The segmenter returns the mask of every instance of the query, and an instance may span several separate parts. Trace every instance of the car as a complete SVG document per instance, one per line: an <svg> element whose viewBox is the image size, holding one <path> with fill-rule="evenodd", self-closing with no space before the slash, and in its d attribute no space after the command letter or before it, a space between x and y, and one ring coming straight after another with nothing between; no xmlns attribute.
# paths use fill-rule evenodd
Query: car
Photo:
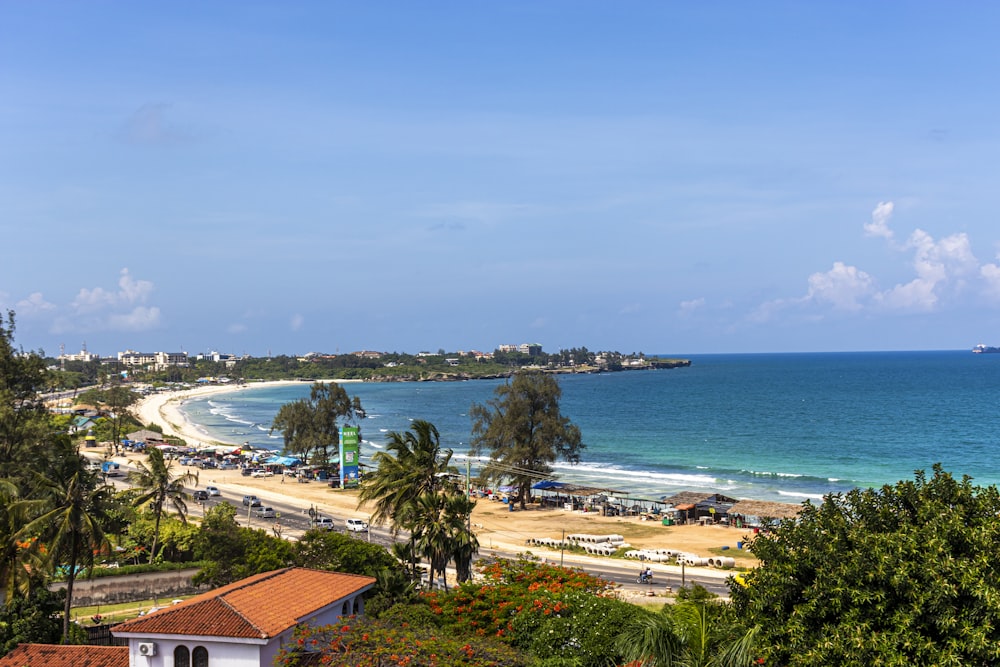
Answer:
<svg viewBox="0 0 1000 667"><path fill-rule="evenodd" d="M254 511L254 516L258 518L269 519L276 519L276 514L275 510L271 507L260 507Z"/></svg>
<svg viewBox="0 0 1000 667"><path fill-rule="evenodd" d="M254 507L258 507L262 505L260 499L255 495L245 495L242 502L244 506Z"/></svg>
<svg viewBox="0 0 1000 667"><path fill-rule="evenodd" d="M259 469L254 471L251 476L255 478L259 478L272 477L274 473L272 471L263 469Z"/></svg>
<svg viewBox="0 0 1000 667"><path fill-rule="evenodd" d="M209 494L207 490L195 490L192 495L194 500L199 501L205 501L209 499Z"/></svg>
<svg viewBox="0 0 1000 667"><path fill-rule="evenodd" d="M346 530L353 532L367 532L369 529L369 525L365 520L354 518L348 518L346 521Z"/></svg>
<svg viewBox="0 0 1000 667"><path fill-rule="evenodd" d="M217 487L213 486L207 486L205 490L209 496L221 496L221 492Z"/></svg>
<svg viewBox="0 0 1000 667"><path fill-rule="evenodd" d="M214 469L218 468L217 463L213 460L203 460L198 464L200 468L205 469Z"/></svg>
<svg viewBox="0 0 1000 667"><path fill-rule="evenodd" d="M334 525L333 520L329 517L320 516L311 521L311 527L322 530L331 531L334 529Z"/></svg>
<svg viewBox="0 0 1000 667"><path fill-rule="evenodd" d="M235 470L239 467L236 464L227 462L218 465L218 470Z"/></svg>

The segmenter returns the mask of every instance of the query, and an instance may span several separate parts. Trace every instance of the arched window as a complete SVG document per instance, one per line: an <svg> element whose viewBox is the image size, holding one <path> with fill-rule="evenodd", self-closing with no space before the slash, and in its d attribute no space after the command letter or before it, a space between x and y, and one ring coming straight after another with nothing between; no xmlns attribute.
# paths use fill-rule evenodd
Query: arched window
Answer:
<svg viewBox="0 0 1000 667"><path fill-rule="evenodd" d="M207 649L202 646L197 646L192 653L193 663L192 667L209 667L209 658Z"/></svg>
<svg viewBox="0 0 1000 667"><path fill-rule="evenodd" d="M174 667L191 667L189 649L185 646L177 646L173 653Z"/></svg>
<svg viewBox="0 0 1000 667"><path fill-rule="evenodd" d="M352 610L352 614L356 616L359 615L360 607L361 596L357 596L353 599Z"/></svg>
<svg viewBox="0 0 1000 667"><path fill-rule="evenodd" d="M342 606L342 616L347 616L348 614L348 602L345 601Z"/></svg>

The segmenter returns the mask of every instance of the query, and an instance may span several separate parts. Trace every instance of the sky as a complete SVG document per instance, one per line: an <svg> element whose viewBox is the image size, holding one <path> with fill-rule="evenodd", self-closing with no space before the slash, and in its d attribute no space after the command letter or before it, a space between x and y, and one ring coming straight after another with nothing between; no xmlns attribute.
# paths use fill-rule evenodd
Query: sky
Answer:
<svg viewBox="0 0 1000 667"><path fill-rule="evenodd" d="M16 345L46 352L187 351L255 355L380 351L494 350L499 344L541 343L547 352L573 347L653 354L968 349L979 343L1000 345L1000 161L1000 50L995 47L1000 5L982 2L599 2L587 0L235 2L38 2L0 2L0 308L16 312Z"/></svg>

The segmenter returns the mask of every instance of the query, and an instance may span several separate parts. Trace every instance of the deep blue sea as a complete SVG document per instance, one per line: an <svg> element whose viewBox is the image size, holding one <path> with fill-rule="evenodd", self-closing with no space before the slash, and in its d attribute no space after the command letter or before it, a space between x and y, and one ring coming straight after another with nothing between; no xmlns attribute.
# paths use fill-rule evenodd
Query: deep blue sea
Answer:
<svg viewBox="0 0 1000 667"><path fill-rule="evenodd" d="M717 491L734 497L791 502L821 498L824 494L912 479L915 469L929 470L938 461L957 478L967 474L979 485L1000 484L1000 354L977 355L967 351L694 355L688 368L560 377L562 413L580 427L586 447L581 465L556 464L559 479L627 492L643 498L656 498L682 490ZM362 461L383 446L387 431L405 431L413 419L431 420L441 432L442 444L455 450L454 462L463 467L471 432L469 406L489 400L500 380L445 383L345 383L348 394L359 396L369 418L362 420ZM268 436L269 425L281 404L309 395L309 383L271 387L248 388L185 402L181 409L213 439L280 449L281 435Z"/></svg>

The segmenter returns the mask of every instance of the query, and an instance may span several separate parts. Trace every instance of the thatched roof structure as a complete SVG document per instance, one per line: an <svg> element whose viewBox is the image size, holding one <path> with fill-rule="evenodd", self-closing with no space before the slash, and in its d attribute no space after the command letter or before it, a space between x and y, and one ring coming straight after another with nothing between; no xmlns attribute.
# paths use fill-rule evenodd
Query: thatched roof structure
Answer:
<svg viewBox="0 0 1000 667"><path fill-rule="evenodd" d="M762 518L775 519L779 520L797 517L803 508L801 504L796 504L772 502L753 500L740 500L733 505L730 510L730 514L737 514Z"/></svg>
<svg viewBox="0 0 1000 667"><path fill-rule="evenodd" d="M716 506L737 503L736 499L718 493L708 492L687 491L685 492L680 492L671 496L664 496L661 501L670 504L676 507L680 507L686 505L698 506L699 505L709 505Z"/></svg>
<svg viewBox="0 0 1000 667"><path fill-rule="evenodd" d="M149 442L163 442L164 438L163 434L153 431L144 429L127 434L127 438L132 441Z"/></svg>

